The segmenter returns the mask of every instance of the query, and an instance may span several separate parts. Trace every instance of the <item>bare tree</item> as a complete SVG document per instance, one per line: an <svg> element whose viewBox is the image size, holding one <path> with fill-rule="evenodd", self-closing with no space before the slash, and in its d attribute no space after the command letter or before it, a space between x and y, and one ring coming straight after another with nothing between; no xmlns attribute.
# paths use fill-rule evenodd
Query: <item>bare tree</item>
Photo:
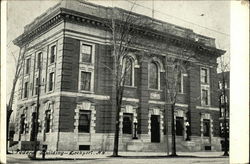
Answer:
<svg viewBox="0 0 250 164"><path fill-rule="evenodd" d="M229 129L229 120L227 119L227 115L229 118L229 101L228 96L226 92L227 87L226 82L226 80L230 77L226 77L228 76L227 73L228 72L230 68L229 64L225 59L225 55L219 58L219 71L221 72L219 76L221 76L218 78L222 81L219 82L219 87L220 91L219 96L219 106L221 110L222 106L224 108L223 115L223 128L224 146L224 152L223 156L229 156L228 150L229 146L228 138L229 132L226 130Z"/></svg>
<svg viewBox="0 0 250 164"><path fill-rule="evenodd" d="M166 66L166 76L165 82L166 82L165 86L166 94L166 101L167 106L169 106L171 110L171 136L172 134L171 142L172 140L171 147L171 156L177 156L176 151L176 128L174 116L178 94L182 88L181 84L181 80L182 76L186 74L189 69L189 63L192 59L195 56L187 52L184 47L184 49L175 57L166 57L166 62L165 60Z"/></svg>
<svg viewBox="0 0 250 164"><path fill-rule="evenodd" d="M105 65L112 73L113 77L114 95L115 99L111 101L114 106L116 112L115 123L115 136L114 141L113 156L118 156L119 134L119 127L120 123L119 118L119 114L121 111L122 101L123 97L124 85L125 84L127 75L131 68L131 65L128 64L130 58L128 55L131 51L131 47L133 47L136 43L138 39L139 34L137 33L139 29L143 26L147 26L147 21L140 16L132 12L134 5L134 3L129 11L121 9L116 8L112 8L112 12L111 17L105 24L108 28L111 34L111 44L113 52L112 54L113 62L113 67L111 68Z"/></svg>
<svg viewBox="0 0 250 164"><path fill-rule="evenodd" d="M7 133L6 131L7 138L6 138L8 141L9 137L9 124L11 115L13 111L13 104L15 96L17 82L18 82L21 72L23 68L24 60L25 56L24 55L26 51L26 45L22 50L21 48L18 56L18 57L17 61L14 55L15 54L12 54L14 58L16 65L15 72L12 84L12 88L10 93L10 97L8 103L6 107L7 113L7 120L6 118L7 124ZM7 146L7 154L8 152L8 144Z"/></svg>

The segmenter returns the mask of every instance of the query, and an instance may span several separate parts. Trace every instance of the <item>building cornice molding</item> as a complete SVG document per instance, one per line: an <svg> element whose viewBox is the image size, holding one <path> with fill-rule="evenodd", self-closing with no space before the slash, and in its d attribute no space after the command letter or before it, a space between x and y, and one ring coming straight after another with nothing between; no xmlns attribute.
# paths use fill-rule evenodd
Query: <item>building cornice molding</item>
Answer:
<svg viewBox="0 0 250 164"><path fill-rule="evenodd" d="M102 18L91 15L85 13L81 13L76 11L64 8L59 8L53 12L49 15L47 16L38 23L32 27L30 27L30 30L26 30L24 33L14 40L14 44L15 44L21 47L22 46L34 38L38 35L50 29L56 24L61 21L68 22L76 24L92 26L102 28L105 30L109 30L108 25L104 23L110 21L108 18ZM148 28L142 28L138 26L139 27L135 27L136 29L137 34L146 36L152 38L152 37L157 39L166 41L174 45L187 47L199 52L200 53L207 53L212 54L218 56L222 55L226 52L223 50L221 50L214 47L208 46L192 39L178 36L167 32L160 31L156 29Z"/></svg>

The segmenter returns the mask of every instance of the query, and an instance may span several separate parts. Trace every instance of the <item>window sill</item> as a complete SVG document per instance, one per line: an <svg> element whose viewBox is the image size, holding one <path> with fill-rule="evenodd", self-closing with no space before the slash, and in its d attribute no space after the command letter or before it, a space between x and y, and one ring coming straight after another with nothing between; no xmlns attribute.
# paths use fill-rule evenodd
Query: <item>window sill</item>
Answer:
<svg viewBox="0 0 250 164"><path fill-rule="evenodd" d="M136 86L132 86L124 85L124 88L129 88L136 89L137 87Z"/></svg>
<svg viewBox="0 0 250 164"><path fill-rule="evenodd" d="M155 89L148 88L149 91L162 92L163 92L163 90Z"/></svg>
<svg viewBox="0 0 250 164"><path fill-rule="evenodd" d="M80 93L93 94L95 93L93 91L89 91L85 90L87 91L83 90L79 90L79 94Z"/></svg>
<svg viewBox="0 0 250 164"><path fill-rule="evenodd" d="M91 65L91 66L95 64L92 62L79 62L79 64L90 65Z"/></svg>

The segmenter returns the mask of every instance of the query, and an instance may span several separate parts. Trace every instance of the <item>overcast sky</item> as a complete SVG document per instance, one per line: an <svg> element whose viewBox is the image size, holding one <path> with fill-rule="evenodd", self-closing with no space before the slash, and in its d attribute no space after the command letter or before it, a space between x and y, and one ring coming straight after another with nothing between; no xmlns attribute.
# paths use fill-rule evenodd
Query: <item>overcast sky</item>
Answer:
<svg viewBox="0 0 250 164"><path fill-rule="evenodd" d="M136 1L137 5L134 7L134 11L145 15L152 16L152 4L154 4L154 18L185 27L193 29L197 33L216 38L216 44L218 48L222 49L227 51L226 55L229 56L230 36L230 2L228 1L165 1L155 0L154 3L150 0L145 1ZM7 65L7 99L11 89L11 82L14 75L14 70L15 70L13 57L12 54L17 56L20 49L11 42L17 37L22 34L25 25L31 22L36 17L40 15L59 1L57 0L52 0L48 1L42 0L18 0L12 0L8 1L7 8L7 53L7 63L12 63ZM126 1L127 0L120 1L90 0L87 1L101 5L108 6L115 6L120 7L126 9L130 9L132 0Z"/></svg>

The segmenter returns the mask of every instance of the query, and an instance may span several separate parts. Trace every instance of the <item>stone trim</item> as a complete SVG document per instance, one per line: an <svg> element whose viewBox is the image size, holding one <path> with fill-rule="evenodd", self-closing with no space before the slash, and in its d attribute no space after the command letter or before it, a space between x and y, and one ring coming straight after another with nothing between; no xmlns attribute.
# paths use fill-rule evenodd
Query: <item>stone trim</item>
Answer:
<svg viewBox="0 0 250 164"><path fill-rule="evenodd" d="M77 106L75 110L75 114L74 119L75 119L74 124L75 128L74 129L74 133L75 133L79 134L78 130L79 122L79 111L82 110L87 110L91 111L91 115L90 128L90 133L88 134L92 134L95 133L95 129L96 123L95 124L96 116L96 112L95 107L93 103L89 101L84 101L82 102L77 104Z"/></svg>
<svg viewBox="0 0 250 164"><path fill-rule="evenodd" d="M164 109L156 108L149 108L148 119L148 134L150 137L151 139L151 115L159 115L160 117L160 142L162 142L162 137L164 134L163 129L164 131Z"/></svg>
<svg viewBox="0 0 250 164"><path fill-rule="evenodd" d="M133 114L133 120L132 129L131 140L134 134L134 123L137 122L138 122L137 119L137 108L136 106L128 105L124 105L126 106L122 106L121 111L119 114L120 117L119 118L120 123L119 128L119 134L122 138L123 132L122 134L123 124L123 115L124 113L128 113Z"/></svg>
<svg viewBox="0 0 250 164"><path fill-rule="evenodd" d="M187 131L185 123L187 122L187 116L185 110L181 109L175 109L174 115L175 125L175 131L176 129L176 117L182 117L183 119L183 140L185 140L187 136L186 131Z"/></svg>
<svg viewBox="0 0 250 164"><path fill-rule="evenodd" d="M201 118L200 119L201 125L200 123L201 130L200 128L201 133L201 137L202 143L204 143L204 139L205 137L203 135L203 120L206 119L210 120L210 132L209 137L206 138L209 138L209 144L211 144L211 140L213 137L213 120L210 114L208 113L201 113Z"/></svg>
<svg viewBox="0 0 250 164"><path fill-rule="evenodd" d="M211 107L207 106L209 107L200 106L196 106L196 109L200 109L209 110L219 111L219 108Z"/></svg>

